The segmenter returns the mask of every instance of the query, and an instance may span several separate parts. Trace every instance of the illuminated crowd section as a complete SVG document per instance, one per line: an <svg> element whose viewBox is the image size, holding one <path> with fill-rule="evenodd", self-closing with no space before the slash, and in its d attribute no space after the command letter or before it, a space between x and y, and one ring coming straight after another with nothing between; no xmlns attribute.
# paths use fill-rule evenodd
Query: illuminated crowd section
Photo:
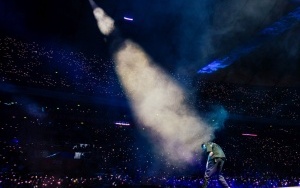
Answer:
<svg viewBox="0 0 300 188"><path fill-rule="evenodd" d="M0 38L0 54L1 62L0 66L1 82L12 83L18 84L24 86L43 88L54 90L71 91L75 91L81 93L101 93L102 95L117 96L123 93L114 91L114 87L119 90L120 86L114 71L114 64L112 60L102 59L95 55L93 56L86 56L80 52L75 52L69 49L63 49L57 50L50 46L46 47L34 42L24 42L8 37Z"/></svg>
<svg viewBox="0 0 300 188"><path fill-rule="evenodd" d="M96 57L88 57L82 53L65 50L52 50L35 43L22 42L12 38L0 38L0 69L1 83L0 100L1 116L0 127L1 131L0 144L0 187L105 187L128 185L136 186L143 185L174 187L199 187L203 182L203 177L205 166L205 161L196 160L194 165L184 167L170 164L164 153L158 153L153 150L154 146L143 133L148 128L137 125L128 105L119 105L118 100L126 101L126 97L114 72L114 62ZM212 106L222 106L229 114L229 118L225 122L224 127L216 133L216 142L220 144L226 153L227 158L224 168L224 175L232 187L259 187L300 186L299 168L298 161L300 160L299 125L300 94L297 88L251 86L213 82L206 80L196 80L187 87L196 87L196 93L190 91L189 95L197 95L197 99L190 101L201 114L209 113ZM109 97L117 103L97 103L95 96L102 96ZM174 74L170 74L180 83L187 83L184 77ZM88 100L69 97L76 94L92 100ZM195 157L200 159L200 147ZM217 186L217 182L212 180L212 185ZM244 136L248 134L257 136Z"/></svg>
<svg viewBox="0 0 300 188"><path fill-rule="evenodd" d="M200 98L197 105L200 109L207 110L212 105L222 105L229 112L233 114L246 115L253 117L260 118L269 118L291 120L299 120L300 116L300 101L299 88L293 87L286 88L284 87L275 87L253 86L248 86L235 84L215 82L205 82L201 81L203 82L198 82L198 93Z"/></svg>
<svg viewBox="0 0 300 188"><path fill-rule="evenodd" d="M54 50L50 48L42 47L38 44L33 42L29 43L23 42L12 38L6 37L0 39L0 55L1 60L0 69L1 83L14 84L17 86L26 86L32 88L44 88L53 91L66 91L71 93L75 93L89 95L96 95L125 98L125 93L123 92L121 84L115 74L114 63L111 59L104 59L96 56L88 57L80 52L74 52L66 50ZM223 105L229 113L243 115L250 115L254 117L261 117L282 118L290 120L299 120L300 98L299 89L295 88L252 86L213 82L200 79L193 83L187 78L171 73L174 78L180 82L195 88L199 99L197 105L202 111L208 111L210 105ZM190 93L192 96L196 93Z"/></svg>
<svg viewBox="0 0 300 188"><path fill-rule="evenodd" d="M1 122L1 131L5 136L1 137L1 164L0 185L11 187L19 185L40 187L55 186L65 187L101 185L106 186L135 185L152 185L197 187L203 183L204 161L198 161L192 166L182 170L180 166L169 165L163 153L159 154L152 151L153 146L143 137L137 131L133 122L130 126L115 124L115 120L131 122L123 113L115 114L108 113L106 108L96 109L88 105L72 105L59 100L56 105L48 101L46 111L47 117L39 119L32 116L22 109L24 104L16 101L10 105L4 104L11 100L10 96L1 96L1 107L5 112ZM217 136L216 142L221 144L227 156L224 172L225 176L233 187L285 186L292 186L299 185L300 181L298 165L300 145L297 141L299 137L299 128L294 126L248 122L241 120L227 120L223 129ZM257 137L248 137L241 134L245 132L256 133ZM111 112L121 110L116 106ZM57 110L58 103L64 104ZM71 108L63 108L62 106L70 106ZM217 186L216 181L211 182ZM80 113L85 111L89 113Z"/></svg>

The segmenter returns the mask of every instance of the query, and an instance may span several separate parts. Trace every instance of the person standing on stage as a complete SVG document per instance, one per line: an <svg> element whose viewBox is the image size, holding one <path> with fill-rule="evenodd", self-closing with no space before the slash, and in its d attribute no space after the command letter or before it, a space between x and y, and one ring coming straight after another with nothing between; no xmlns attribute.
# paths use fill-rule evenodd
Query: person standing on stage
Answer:
<svg viewBox="0 0 300 188"><path fill-rule="evenodd" d="M209 180L210 180L212 176L218 176L218 179L222 186L228 188L230 188L229 187L225 179L221 173L226 157L222 149L218 144L211 142L206 142L201 145L201 146L204 152L205 151L208 156L207 162L206 164L206 168L204 176L204 181L203 188L205 188L208 186Z"/></svg>

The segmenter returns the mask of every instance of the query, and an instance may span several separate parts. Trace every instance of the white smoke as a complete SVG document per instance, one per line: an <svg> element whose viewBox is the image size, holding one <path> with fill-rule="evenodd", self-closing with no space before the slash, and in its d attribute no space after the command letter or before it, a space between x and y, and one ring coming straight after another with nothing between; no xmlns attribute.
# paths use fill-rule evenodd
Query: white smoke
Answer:
<svg viewBox="0 0 300 188"><path fill-rule="evenodd" d="M186 103L185 94L183 90L171 77L155 64L142 48L130 40L126 40L119 49L115 51L114 57L116 64L116 71L127 95L132 105L133 110L137 119L142 126L146 126L151 134L151 137L158 147L160 153L163 151L171 162L182 164L192 162L194 155L200 149L203 142L210 140L213 133L213 129L204 123L201 118L197 115L195 110ZM91 3L94 8L94 13L97 20L100 31L105 35L110 34L113 30L113 20L105 14L103 10L95 6Z"/></svg>
<svg viewBox="0 0 300 188"><path fill-rule="evenodd" d="M97 21L97 24L102 34L107 35L108 35L113 31L115 27L114 26L114 20L108 16L106 14L104 10L98 7L96 7L93 11L95 17Z"/></svg>
<svg viewBox="0 0 300 188"><path fill-rule="evenodd" d="M123 85L128 97L132 103L132 107L135 113L137 118L143 125L148 127L154 135L153 137L158 137L159 143L161 150L165 152L170 159L175 162L188 162L192 161L195 152L199 150L202 143L210 139L213 131L209 126L205 124L192 108L185 102L185 93L172 78L167 75L164 71L154 64L150 57L136 44L128 40L127 40L119 50L115 54L115 58L117 65L117 72Z"/></svg>

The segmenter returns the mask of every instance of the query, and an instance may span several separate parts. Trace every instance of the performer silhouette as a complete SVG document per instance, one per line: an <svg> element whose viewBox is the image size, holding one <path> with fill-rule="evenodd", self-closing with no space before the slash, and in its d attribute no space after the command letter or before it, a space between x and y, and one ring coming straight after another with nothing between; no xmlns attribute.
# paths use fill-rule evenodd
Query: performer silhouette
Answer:
<svg viewBox="0 0 300 188"><path fill-rule="evenodd" d="M201 145L202 149L206 152L208 156L204 178L204 183L202 187L205 188L207 187L212 176L218 176L218 179L222 186L226 188L230 188L229 187L225 179L221 173L226 157L222 149L218 144L211 142L206 142Z"/></svg>

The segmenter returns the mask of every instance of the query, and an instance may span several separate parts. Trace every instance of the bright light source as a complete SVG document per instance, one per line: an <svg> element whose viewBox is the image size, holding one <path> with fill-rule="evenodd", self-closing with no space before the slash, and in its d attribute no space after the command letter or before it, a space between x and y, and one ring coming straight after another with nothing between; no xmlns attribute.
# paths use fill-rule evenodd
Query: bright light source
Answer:
<svg viewBox="0 0 300 188"><path fill-rule="evenodd" d="M244 133L241 135L245 136L249 136L256 137L258 135L254 134Z"/></svg>
<svg viewBox="0 0 300 188"><path fill-rule="evenodd" d="M133 21L133 18L125 17L124 16L124 20Z"/></svg>
<svg viewBox="0 0 300 188"><path fill-rule="evenodd" d="M117 122L114 124L118 125L125 126L130 126L130 123L124 122Z"/></svg>

